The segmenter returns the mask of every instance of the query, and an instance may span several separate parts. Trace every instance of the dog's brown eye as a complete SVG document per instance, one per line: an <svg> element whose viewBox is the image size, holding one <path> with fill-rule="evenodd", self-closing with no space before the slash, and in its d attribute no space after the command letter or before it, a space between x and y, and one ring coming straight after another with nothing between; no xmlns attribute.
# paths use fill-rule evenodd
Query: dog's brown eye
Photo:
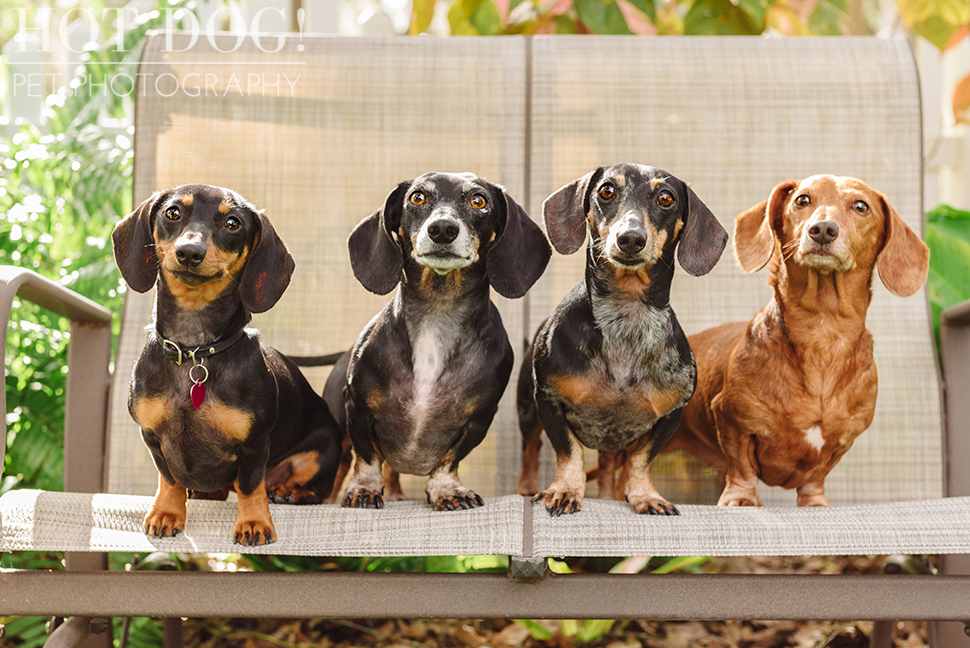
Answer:
<svg viewBox="0 0 970 648"><path fill-rule="evenodd" d="M235 218L231 217L226 220L225 225L225 229L232 231L238 230L241 225L240 221Z"/></svg>
<svg viewBox="0 0 970 648"><path fill-rule="evenodd" d="M805 207L811 203L811 199L807 195L803 194L795 198L794 202L797 207Z"/></svg>
<svg viewBox="0 0 970 648"><path fill-rule="evenodd" d="M166 217L170 220L179 220L180 216L180 211L178 207L174 205L172 205L165 210Z"/></svg>
<svg viewBox="0 0 970 648"><path fill-rule="evenodd" d="M615 187L611 184L604 184L599 190L599 196L605 200L611 200L615 195Z"/></svg>
<svg viewBox="0 0 970 648"><path fill-rule="evenodd" d="M484 209L487 204L486 198L480 194L474 194L470 200L470 204L476 209Z"/></svg>
<svg viewBox="0 0 970 648"><path fill-rule="evenodd" d="M674 198L672 194L667 191L662 191L658 196L657 200L659 204L663 207L670 207L674 202Z"/></svg>
<svg viewBox="0 0 970 648"><path fill-rule="evenodd" d="M417 206L424 204L426 200L425 196L422 192L416 191L410 195L409 200L410 203Z"/></svg>
<svg viewBox="0 0 970 648"><path fill-rule="evenodd" d="M860 200L853 203L853 208L856 213L861 214L865 214L869 212L870 206L865 202Z"/></svg>

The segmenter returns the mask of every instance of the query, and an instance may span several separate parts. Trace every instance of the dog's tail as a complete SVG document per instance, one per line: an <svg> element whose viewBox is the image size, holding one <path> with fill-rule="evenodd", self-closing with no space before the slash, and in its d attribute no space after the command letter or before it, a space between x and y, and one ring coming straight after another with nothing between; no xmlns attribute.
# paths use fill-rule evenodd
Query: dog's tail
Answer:
<svg viewBox="0 0 970 648"><path fill-rule="evenodd" d="M320 366L327 366L334 365L347 351L341 351L324 355L316 356L299 356L287 355L297 366L305 367Z"/></svg>

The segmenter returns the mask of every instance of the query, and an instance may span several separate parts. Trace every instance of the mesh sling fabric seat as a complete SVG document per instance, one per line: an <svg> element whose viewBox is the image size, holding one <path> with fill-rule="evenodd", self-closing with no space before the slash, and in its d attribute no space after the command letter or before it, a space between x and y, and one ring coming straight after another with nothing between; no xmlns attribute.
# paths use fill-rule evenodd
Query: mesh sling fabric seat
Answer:
<svg viewBox="0 0 970 648"><path fill-rule="evenodd" d="M730 232L735 214L767 197L777 182L824 172L857 176L882 192L913 228L920 232L922 166L919 89L913 57L907 42L866 38L831 39L548 37L351 39L305 36L268 55L248 41L231 53L236 36L220 36L219 47L176 34L172 52L158 34L145 45L136 106L134 203L177 183L200 182L231 187L265 210L298 263L292 283L275 308L253 319L265 341L291 356L315 356L349 348L361 328L390 298L368 294L352 276L345 240L353 225L377 209L396 183L430 170L471 171L503 186L538 221L545 196L600 164L634 161L660 167L688 181ZM766 508L737 511L712 507L721 488L712 472L685 454L662 455L653 471L659 491L683 510L679 519L635 515L626 504L595 499L591 483L581 513L556 519L514 492L522 455L511 384L484 443L462 462L461 480L487 499L482 510L436 513L423 503L424 477L405 477L402 487L412 500L375 511L271 505L280 541L253 553L320 555L511 555L514 575L254 574L1 573L0 613L68 615L422 617L970 619L970 578L963 576L899 577L542 575L543 558L551 556L872 554L941 553L957 574L970 547L970 489L953 465L966 465L969 412L952 402L946 429L925 288L912 298L895 298L876 280L867 322L875 340L880 389L875 420L826 480L830 509L797 509L793 492L758 486ZM71 362L72 386L99 415L83 414L85 427L68 421L67 493L15 491L0 498L1 550L69 550L69 567L97 569L103 551L231 552L235 502L190 502L186 533L175 539L146 538L139 527L158 477L125 404L130 368L144 343L153 295L128 292L110 389L103 341L97 361ZM726 321L749 320L769 298L765 272L745 277L728 252L709 276L694 278L677 269L671 293L673 306L688 335ZM494 296L519 362L523 343L583 273L584 253L555 256L538 284L520 301ZM970 355L967 308L945 315L943 361L953 386ZM40 290L68 299L66 290L33 279L20 296L52 305ZM105 313L78 314L71 352L98 319L103 340ZM26 273L11 270L0 285L7 309ZM543 487L552 481L556 465L545 442L539 477ZM239 584L275 593L273 602L245 598ZM95 602L71 594L100 585L106 593ZM306 371L314 386L321 389L328 368ZM159 78L180 82L174 94Z"/></svg>

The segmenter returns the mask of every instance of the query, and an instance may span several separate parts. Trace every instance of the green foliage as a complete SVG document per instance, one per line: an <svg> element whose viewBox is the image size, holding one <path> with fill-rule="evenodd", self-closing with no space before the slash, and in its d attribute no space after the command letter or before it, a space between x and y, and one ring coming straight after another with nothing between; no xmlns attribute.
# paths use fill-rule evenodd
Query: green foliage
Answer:
<svg viewBox="0 0 970 648"><path fill-rule="evenodd" d="M941 50L945 48L959 29L964 28L970 23L970 3L965 0L896 0L901 17L911 29L928 40Z"/></svg>
<svg viewBox="0 0 970 648"><path fill-rule="evenodd" d="M939 341L939 318L942 310L970 298L970 212L958 210L944 204L927 213L924 231L925 240L931 251L928 278L928 290L936 336Z"/></svg>
<svg viewBox="0 0 970 648"><path fill-rule="evenodd" d="M9 139L0 139L0 157L5 159L0 185L0 264L30 268L117 312L121 310L124 286L112 257L110 235L115 222L131 209L132 129L118 126L132 110L128 96L110 91L112 78L123 73L134 79L141 41L148 30L161 26L161 16L145 14L124 33L124 47L119 49L112 34L102 47L89 51L73 82L47 98L46 135L35 125L25 125ZM21 487L61 489L63 469L63 423L69 322L29 303L15 303L8 332L5 384L7 404L7 447L0 490Z"/></svg>
<svg viewBox="0 0 970 648"><path fill-rule="evenodd" d="M452 35L471 35L560 33L714 35L758 35L770 28L780 33L794 35L836 35L848 32L848 0L650 0L513 0L504 15L493 0L449 0L449 19ZM418 34L428 29L434 9L434 0L415 0L409 33ZM933 0L899 0L899 2L929 2Z"/></svg>
<svg viewBox="0 0 970 648"><path fill-rule="evenodd" d="M616 0L574 0L575 11L579 20L595 33L604 34L632 34Z"/></svg>

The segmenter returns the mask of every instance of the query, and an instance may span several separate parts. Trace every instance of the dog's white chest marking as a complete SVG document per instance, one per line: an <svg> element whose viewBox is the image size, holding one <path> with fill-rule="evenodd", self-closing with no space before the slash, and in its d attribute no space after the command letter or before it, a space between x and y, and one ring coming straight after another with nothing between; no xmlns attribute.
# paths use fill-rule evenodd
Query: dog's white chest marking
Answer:
<svg viewBox="0 0 970 648"><path fill-rule="evenodd" d="M441 379L458 338L458 332L455 324L450 318L442 317L425 321L419 329L412 345L412 360L413 380L411 404L409 410L413 428L413 440L417 443L427 425L435 415L436 406L441 399L439 391Z"/></svg>
<svg viewBox="0 0 970 648"><path fill-rule="evenodd" d="M816 425L804 431L804 438L807 443L818 452L821 451L825 443L820 426Z"/></svg>
<svg viewBox="0 0 970 648"><path fill-rule="evenodd" d="M444 366L444 350L433 327L426 327L420 333L413 346L412 364L413 368L413 384L411 413L415 421L416 430L421 427L421 422L429 407L433 398L435 385L440 377Z"/></svg>

